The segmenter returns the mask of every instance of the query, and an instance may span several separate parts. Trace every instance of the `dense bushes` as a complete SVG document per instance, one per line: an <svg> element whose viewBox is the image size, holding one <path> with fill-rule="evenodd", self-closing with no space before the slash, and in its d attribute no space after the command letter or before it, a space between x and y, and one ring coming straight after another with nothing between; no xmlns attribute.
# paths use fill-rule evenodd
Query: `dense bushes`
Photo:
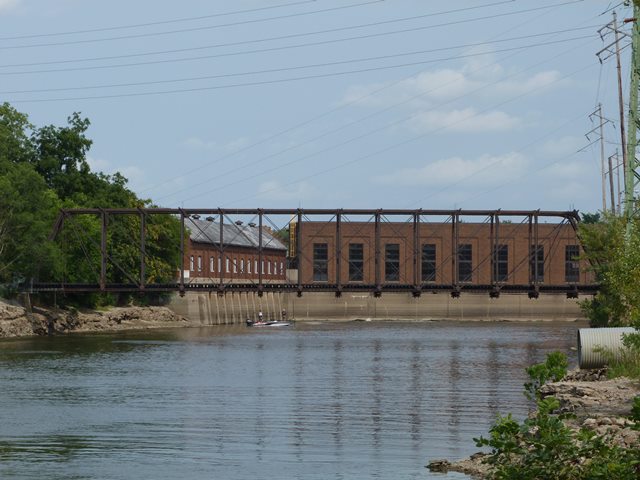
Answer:
<svg viewBox="0 0 640 480"><path fill-rule="evenodd" d="M491 447L491 452L486 461L493 466L489 478L497 480L517 479L521 480L548 479L564 480L603 479L632 480L640 477L640 447L624 448L614 445L608 438L599 436L589 429L571 429L563 422L569 415L553 415L560 405L555 397L537 398L537 410L521 423L509 415L500 418L490 430L489 438L482 437L475 439L477 447ZM532 397L533 387L548 379L555 379L566 371L566 357L558 351L547 357L546 362L531 367L527 370L532 380L525 385L527 396ZM640 400L636 399L633 415L639 415Z"/></svg>

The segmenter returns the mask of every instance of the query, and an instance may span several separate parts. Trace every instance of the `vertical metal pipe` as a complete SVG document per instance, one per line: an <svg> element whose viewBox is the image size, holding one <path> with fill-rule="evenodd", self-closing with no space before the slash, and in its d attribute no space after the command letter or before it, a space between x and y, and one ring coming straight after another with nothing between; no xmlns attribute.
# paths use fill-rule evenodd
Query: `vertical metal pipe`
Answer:
<svg viewBox="0 0 640 480"><path fill-rule="evenodd" d="M451 240L452 248L452 285L457 286L459 282L458 267L458 259L459 237L459 214L455 212L452 216L452 236Z"/></svg>
<svg viewBox="0 0 640 480"><path fill-rule="evenodd" d="M414 287L416 291L420 289L421 279L421 274L422 252L420 246L420 233L419 229L420 223L420 212L413 213L413 245L414 249L413 256L413 281Z"/></svg>
<svg viewBox="0 0 640 480"><path fill-rule="evenodd" d="M101 215L101 260L100 283L100 290L105 292L106 286L107 262L107 237L108 215L103 209Z"/></svg>
<svg viewBox="0 0 640 480"><path fill-rule="evenodd" d="M258 235L258 262L259 266L258 285L258 292L261 293L263 289L263 210L258 208L258 226L259 230Z"/></svg>
<svg viewBox="0 0 640 480"><path fill-rule="evenodd" d="M534 215L534 231L535 253L535 274L534 278L536 285L539 281L539 262L538 260L540 251L539 238L539 216L536 212ZM544 256L543 261L544 263Z"/></svg>
<svg viewBox="0 0 640 480"><path fill-rule="evenodd" d="M497 260L496 244L494 223L496 218L494 212L491 215L491 226L489 229L489 246L491 258L491 277L490 281L491 285L495 284L498 277L496 264Z"/></svg>
<svg viewBox="0 0 640 480"><path fill-rule="evenodd" d="M184 211L180 208L180 251L181 255L180 264L180 278L179 291L183 293L184 289L185 253L184 243L185 239L185 218Z"/></svg>
<svg viewBox="0 0 640 480"><path fill-rule="evenodd" d="M302 290L302 247L301 242L302 238L301 234L302 226L302 210L298 208L297 214L296 237L296 253L298 274L297 275L298 293L301 294Z"/></svg>
<svg viewBox="0 0 640 480"><path fill-rule="evenodd" d="M616 211L615 192L613 174L614 176L612 160L613 155L608 157L609 177L609 184L611 209L611 213L615 215Z"/></svg>
<svg viewBox="0 0 640 480"><path fill-rule="evenodd" d="M141 255L140 266L140 289L144 291L146 280L146 221L146 217L145 213L141 211L140 214L140 251Z"/></svg>
<svg viewBox="0 0 640 480"><path fill-rule="evenodd" d="M218 209L219 219L219 255L220 259L219 280L219 289L222 289L224 285L226 262L224 256L224 218L225 212L220 208Z"/></svg>
<svg viewBox="0 0 640 480"><path fill-rule="evenodd" d="M382 286L381 275L381 227L380 223L381 219L381 214L379 210L374 214L374 225L375 237L374 241L375 249L375 259L374 263L375 271L375 279L376 291L380 291Z"/></svg>
<svg viewBox="0 0 640 480"><path fill-rule="evenodd" d="M342 249L341 226L341 220L342 214L340 209L336 213L336 272L335 276L336 280L337 291L340 292L342 287L341 278L341 267Z"/></svg>
<svg viewBox="0 0 640 480"><path fill-rule="evenodd" d="M500 223L499 212L495 212L495 247L496 253L500 247L499 230L500 232ZM496 265L496 273L495 280L497 284L498 278L498 268ZM496 259L496 263L498 261L497 257ZM508 271L508 264L507 266L507 273ZM508 260L508 255L507 257L507 262Z"/></svg>
<svg viewBox="0 0 640 480"><path fill-rule="evenodd" d="M536 249L533 243L533 217L530 213L528 216L528 233L529 255L529 282L532 283L534 282L534 273L533 266L535 261L535 257L534 257Z"/></svg>

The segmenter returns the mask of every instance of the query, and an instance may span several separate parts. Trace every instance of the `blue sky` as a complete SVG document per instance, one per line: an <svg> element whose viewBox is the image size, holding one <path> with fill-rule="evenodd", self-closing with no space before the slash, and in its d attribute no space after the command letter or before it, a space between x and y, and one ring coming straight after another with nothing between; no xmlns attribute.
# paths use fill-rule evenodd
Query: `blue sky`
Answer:
<svg viewBox="0 0 640 480"><path fill-rule="evenodd" d="M0 0L2 98L28 114L34 124L63 124L68 115L77 110L93 122L88 135L95 141L89 159L94 169L125 174L136 192L165 207L439 208L509 208L593 211L602 208L599 145L575 153L590 142L583 136L594 127L589 115L600 101L607 117L615 121L605 127L606 155L613 154L619 142L615 65L613 57L601 65L595 54L604 45L596 30L612 19L608 8L619 2L558 0L528 1L475 0L454 2L415 0L237 0L233 2L190 0L178 2L70 0ZM629 48L623 51L624 84L627 89ZM629 16L628 7L618 7L620 18Z"/></svg>

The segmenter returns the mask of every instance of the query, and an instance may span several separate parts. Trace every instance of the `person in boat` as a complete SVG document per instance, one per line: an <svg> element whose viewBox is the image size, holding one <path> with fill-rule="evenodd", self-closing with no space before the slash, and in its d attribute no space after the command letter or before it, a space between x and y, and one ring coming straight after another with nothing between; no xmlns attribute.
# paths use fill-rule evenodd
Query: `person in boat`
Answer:
<svg viewBox="0 0 640 480"><path fill-rule="evenodd" d="M263 315L262 310L259 310L258 315L258 322L261 323L263 322Z"/></svg>
<svg viewBox="0 0 640 480"><path fill-rule="evenodd" d="M286 309L282 309L281 315L283 323L284 321L285 323L286 319L287 314Z"/></svg>

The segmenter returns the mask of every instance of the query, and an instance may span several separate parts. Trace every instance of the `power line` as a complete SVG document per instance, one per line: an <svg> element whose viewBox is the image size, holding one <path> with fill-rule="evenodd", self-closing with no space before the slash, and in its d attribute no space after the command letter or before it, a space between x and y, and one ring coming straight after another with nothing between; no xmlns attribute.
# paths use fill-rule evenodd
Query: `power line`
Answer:
<svg viewBox="0 0 640 480"><path fill-rule="evenodd" d="M323 45L358 39L368 38L370 35L364 35L337 39L333 39L307 43L236 52L227 52L218 54L172 59L168 59L122 64L101 65L85 67L77 67L61 69L50 69L26 71L8 72L0 72L0 76L66 72L104 69L128 67L134 67L146 65L170 63L182 62L251 54L285 50L289 49ZM465 44L419 51L419 53L428 53L487 45L537 37L590 29L598 25L591 26L579 27L517 37L507 39ZM0 65L0 68L5 68L9 65L4 66Z"/></svg>
<svg viewBox="0 0 640 480"><path fill-rule="evenodd" d="M398 125L414 118L423 112L420 112L375 129L319 151L298 159L291 161L242 179L241 181L245 181L249 178L253 178L291 165L356 141L370 136ZM403 141L373 153L362 156L354 160L341 164L343 166L381 154L419 139L447 128L463 121L466 121L499 106L509 103L548 86L547 85L533 89L529 91L493 106L468 116L461 120L449 124L408 140ZM496 81L463 95L438 105L438 108L464 97L488 87L498 82ZM555 83L578 73L589 67L585 67L575 72L555 80L550 83ZM205 192L194 196L189 197L189 199L197 198L209 192ZM527 70L536 66L535 65L517 73L520 74ZM239 183L238 181L227 185L223 188ZM174 194L170 194L159 198L166 198ZM516 75L515 73L505 77L509 78ZM217 174L215 178L219 178L222 174ZM208 182L206 181L200 183L203 184ZM539 63L545 63L547 60ZM192 184L189 188L193 188ZM504 78L499 81L504 81Z"/></svg>
<svg viewBox="0 0 640 480"><path fill-rule="evenodd" d="M263 19L201 27L160 32L93 39L51 43L9 46L0 46L0 50L13 49L20 49L78 44L95 43L100 42L156 36L210 29L253 23L304 15L309 15L317 13L322 13L384 2L385 0L373 0L363 3L320 10ZM581 3L585 0L571 0L562 3L550 5L541 6L533 8L481 17L449 22L403 30L402 32L416 31L477 21L500 18L509 16L579 3ZM509 3L516 0L506 0L498 3ZM284 36L281 38L288 38Z"/></svg>
<svg viewBox="0 0 640 480"><path fill-rule="evenodd" d="M532 93L541 88L538 88L522 94L483 110L477 112L462 119L426 133L415 136L371 153L361 156L349 161L344 162L337 166L328 168L306 176L297 179L284 185L289 186L317 176L332 172L347 165L354 164L382 154L422 139L432 134L450 127L462 122L478 116L495 108L514 101ZM594 64L590 64L558 79L554 82L560 81L594 67ZM265 173L268 173L282 167L277 167L251 176L250 178L256 177ZM224 188L246 181L247 177L237 182L225 185ZM272 191L280 190L279 188L260 192L262 194ZM200 197L209 192L190 197L192 199ZM246 196L242 199L252 198L259 195Z"/></svg>
<svg viewBox="0 0 640 480"><path fill-rule="evenodd" d="M257 19L240 21L221 24L156 32L143 33L101 38L47 43L21 45L5 46L0 47L0 49L21 49L42 47L72 45L104 42L108 41L136 39L190 32L216 29L271 21L331 12L375 4L383 2L387 0L370 0L365 2L328 8L306 12L302 12Z"/></svg>
<svg viewBox="0 0 640 480"><path fill-rule="evenodd" d="M430 50L417 51L363 58L359 58L315 64L295 66L253 71L191 77L184 78L113 84L109 84L75 87L66 87L42 89L10 91L0 91L0 94L35 93L83 90L142 86L195 81L247 76L324 67L389 59L417 55L430 52ZM422 61L409 64L410 66L422 64L454 60L505 52L551 45L589 38L593 38L592 34L571 38L515 47L489 52L480 52ZM396 68L396 66L384 66L379 69ZM344 74L344 72L333 72L337 74Z"/></svg>
<svg viewBox="0 0 640 480"><path fill-rule="evenodd" d="M1 41L35 38L49 37L100 32L153 26L167 24L202 20L212 18L264 11L312 3L316 3L318 0L303 0L294 2L234 11L205 15L165 20L143 23L116 26L93 28L94 29L77 30L61 32L54 32L4 37L0 38Z"/></svg>
<svg viewBox="0 0 640 480"><path fill-rule="evenodd" d="M463 55L406 63L327 73L308 75L297 77L221 85L148 92L140 92L77 97L67 97L43 99L17 99L9 100L10 103L40 103L49 102L123 98L193 92L273 84L354 74L368 72L400 68L472 57L487 55L488 51ZM219 78L243 75L251 75L263 73L271 73L279 71L286 71L355 62L355 60L350 60L323 64L290 67L260 71L218 75L190 79L193 80ZM568 39L547 42L526 46L515 47L494 51L489 53L499 53L555 44L587 38L592 38L592 36L582 36ZM162 83L163 81L147 82L147 84ZM96 88L109 88L108 84ZM93 87L81 87L78 89L85 89ZM65 88L64 90L72 90L75 88ZM177 81L188 81L185 79Z"/></svg>
<svg viewBox="0 0 640 480"><path fill-rule="evenodd" d="M321 119L331 115L336 112L360 102L365 99L376 95L383 91L393 87L418 75L422 71L421 69L406 77L393 81L349 101L340 103L338 106L287 128L260 140L255 141L243 147L200 165L182 173L178 178L182 178L200 170L233 157L237 155L269 142L275 139ZM499 34L488 39L490 41L497 38L511 31L518 29L532 21L531 19L525 21L511 26L506 30ZM343 126L342 128L347 128L357 123L364 121L388 110L388 108L355 121ZM268 156L271 157L280 154L285 153L293 148L297 148L317 139L318 137L296 144L294 147L281 150L275 154ZM141 190L145 192L155 189L172 181L175 177L156 184ZM574 50L571 49L548 59L552 60ZM546 11L536 16L535 19L539 19L542 15L547 15L551 11ZM517 53L505 56L502 60L512 57ZM438 90L446 85L442 85L429 91ZM399 107L398 103L389 108ZM333 132L325 132L324 136ZM481 70L484 66L476 70ZM585 21L592 20L590 18ZM535 64L533 68L539 64Z"/></svg>
<svg viewBox="0 0 640 480"><path fill-rule="evenodd" d="M316 31L270 37L259 39L223 43L201 46L141 53L87 58L28 63L16 64L0 65L1 68L44 65L109 60L175 53L234 46L278 40L288 39L336 32L348 30L353 30L386 24L396 23L434 16L439 16L447 14L494 6L506 3L510 3L515 0L507 0L503 1L452 10L436 12L429 14L417 15L382 21L366 23ZM350 37L346 39L329 40L324 42L318 42L318 45L335 41L340 41L364 38L369 38L366 36ZM389 32L390 35L397 32Z"/></svg>

